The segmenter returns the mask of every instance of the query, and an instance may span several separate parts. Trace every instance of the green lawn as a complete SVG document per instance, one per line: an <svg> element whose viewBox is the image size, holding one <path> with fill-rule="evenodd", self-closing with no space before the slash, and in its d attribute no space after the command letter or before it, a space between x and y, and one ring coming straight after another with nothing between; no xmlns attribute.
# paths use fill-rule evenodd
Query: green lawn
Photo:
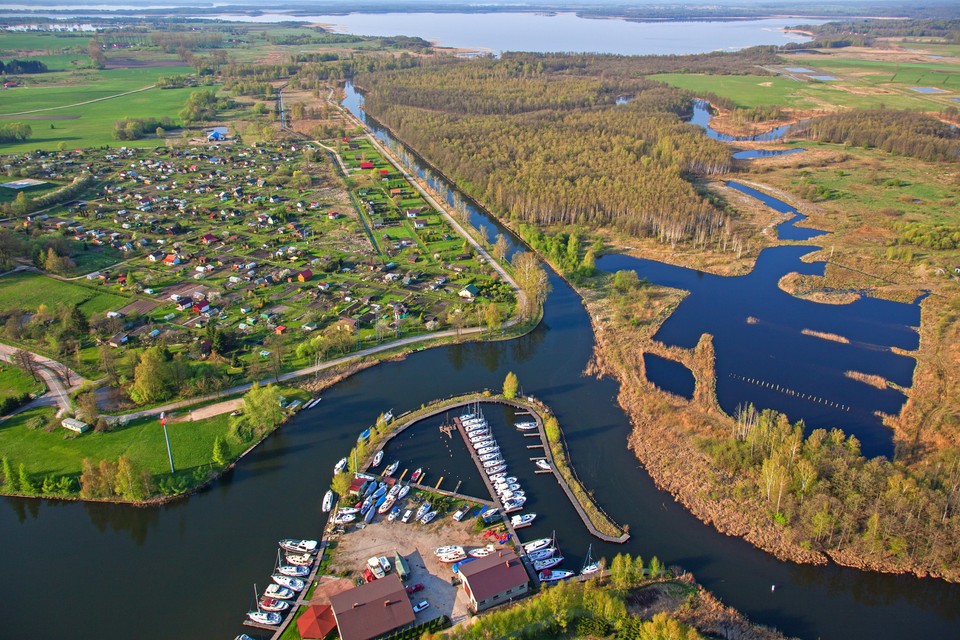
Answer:
<svg viewBox="0 0 960 640"><path fill-rule="evenodd" d="M110 293L97 291L93 288L59 280L43 275L21 272L0 278L0 309L23 309L32 310L43 304L54 307L58 304L78 304L86 314L100 313L119 308L129 303L130 299Z"/></svg>
<svg viewBox="0 0 960 640"><path fill-rule="evenodd" d="M31 376L17 368L6 364L0 364L0 398L14 396L20 396L24 394L34 392L39 390L40 386Z"/></svg>
<svg viewBox="0 0 960 640"><path fill-rule="evenodd" d="M32 56L24 55L24 51L42 51L58 52L64 49L86 49L91 36L78 34L74 35L51 33L27 33L5 32L0 40L0 50L5 58L12 57L23 59L37 59Z"/></svg>

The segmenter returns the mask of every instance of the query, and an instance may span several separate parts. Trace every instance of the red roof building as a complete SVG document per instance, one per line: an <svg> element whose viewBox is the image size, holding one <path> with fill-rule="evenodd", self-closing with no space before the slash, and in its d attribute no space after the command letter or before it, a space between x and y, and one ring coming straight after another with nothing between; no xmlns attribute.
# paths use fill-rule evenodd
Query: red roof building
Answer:
<svg viewBox="0 0 960 640"><path fill-rule="evenodd" d="M332 609L329 605L311 605L303 612L297 620L298 629L300 633L300 637L306 640L323 639L335 629L337 625Z"/></svg>
<svg viewBox="0 0 960 640"><path fill-rule="evenodd" d="M512 600L529 593L529 577L523 564L513 551L500 550L495 553L460 566L459 569L465 593L470 600L473 610L477 612Z"/></svg>
<svg viewBox="0 0 960 640"><path fill-rule="evenodd" d="M359 167L360 165L360 169L373 169L374 167L373 162L369 161L361 161Z"/></svg>
<svg viewBox="0 0 960 640"><path fill-rule="evenodd" d="M394 572L385 577L333 596L330 601L340 634L341 640L368 640L414 623L415 617L409 598L400 579Z"/></svg>

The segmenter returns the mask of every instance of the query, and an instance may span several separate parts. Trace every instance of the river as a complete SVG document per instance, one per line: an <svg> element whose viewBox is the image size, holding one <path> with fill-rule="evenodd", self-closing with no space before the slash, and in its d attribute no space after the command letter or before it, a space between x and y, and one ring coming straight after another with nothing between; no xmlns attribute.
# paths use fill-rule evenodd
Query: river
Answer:
<svg viewBox="0 0 960 640"><path fill-rule="evenodd" d="M413 353L404 360L375 366L327 390L318 406L295 417L210 489L192 498L159 508L139 509L122 506L4 498L0 513L0 562L6 578L0 587L1 638L208 639L233 637L251 601L254 582L263 587L273 566L278 538L318 536L322 520L319 504L335 463L355 443L357 434L388 408L400 413L436 398L483 388L499 388L507 371L516 371L523 389L553 407L564 429L578 474L616 521L629 525L632 537L626 546L605 545L591 539L556 484L529 473L522 464L510 466L532 496L531 508L544 516L523 534L524 540L549 535L554 528L573 568L592 541L595 558L625 551L689 569L725 602L758 621L805 638L904 638L922 630L925 638L953 638L960 623L960 588L937 581L866 573L843 568L799 566L778 561L741 540L724 536L700 522L656 487L624 445L630 426L616 402L617 384L581 375L594 347L591 326L578 296L564 281L551 272L552 291L546 303L543 323L528 336L502 343L455 345ZM440 447L419 453L425 467L440 466L448 454ZM488 416L502 425L511 418L508 409L487 409ZM441 437L433 424L417 427L427 439ZM477 222L498 230L496 223L473 211Z"/></svg>

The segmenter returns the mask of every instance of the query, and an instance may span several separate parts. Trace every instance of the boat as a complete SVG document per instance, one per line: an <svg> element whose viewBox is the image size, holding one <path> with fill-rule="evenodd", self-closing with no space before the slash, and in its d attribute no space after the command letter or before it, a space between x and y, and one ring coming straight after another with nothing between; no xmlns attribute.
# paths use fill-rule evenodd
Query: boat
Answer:
<svg viewBox="0 0 960 640"><path fill-rule="evenodd" d="M323 499L322 506L322 512L327 513L332 509L333 501L333 494L332 490L328 490L325 494Z"/></svg>
<svg viewBox="0 0 960 640"><path fill-rule="evenodd" d="M417 468L413 473L411 476L411 481L413 482L417 482L423 474L422 468Z"/></svg>
<svg viewBox="0 0 960 640"><path fill-rule="evenodd" d="M364 518L364 523L370 523L373 519L376 514L376 509L372 507L367 511L367 512Z"/></svg>
<svg viewBox="0 0 960 640"><path fill-rule="evenodd" d="M549 569L539 572L538 577L541 582L554 582L566 579L574 575L572 571L560 570L550 570Z"/></svg>
<svg viewBox="0 0 960 640"><path fill-rule="evenodd" d="M282 617L278 612L260 611L250 611L245 615L253 622L265 625L274 626L279 625L282 621Z"/></svg>
<svg viewBox="0 0 960 640"><path fill-rule="evenodd" d="M370 480L372 481L368 481L367 486L364 492L364 497L370 496L376 491L377 487L377 482Z"/></svg>
<svg viewBox="0 0 960 640"><path fill-rule="evenodd" d="M297 566L309 566L313 564L315 558L310 554L299 554L285 553L285 559L289 564Z"/></svg>
<svg viewBox="0 0 960 640"><path fill-rule="evenodd" d="M277 567L277 571L279 574L293 577L304 577L309 575L310 571L309 567L303 566L281 564Z"/></svg>
<svg viewBox="0 0 960 640"><path fill-rule="evenodd" d="M482 462L483 468L491 468L499 466L503 464L503 460L498 456L493 458L492 458Z"/></svg>
<svg viewBox="0 0 960 640"><path fill-rule="evenodd" d="M482 558L487 556L494 552L495 548L493 545L487 545L487 546L474 549L467 551L468 555L474 558Z"/></svg>
<svg viewBox="0 0 960 640"><path fill-rule="evenodd" d="M393 409L389 410L384 414L383 415L383 419L384 423L390 423L394 418L393 411L391 410Z"/></svg>
<svg viewBox="0 0 960 640"><path fill-rule="evenodd" d="M403 498L409 493L410 489L411 488L407 485L403 485L400 489L397 495L398 500Z"/></svg>
<svg viewBox="0 0 960 640"><path fill-rule="evenodd" d="M396 499L401 488L401 485L397 484L391 487L387 494L388 498L392 498Z"/></svg>
<svg viewBox="0 0 960 640"><path fill-rule="evenodd" d="M455 521L459 522L463 520L463 519L470 510L470 505L465 503L458 508L452 516Z"/></svg>
<svg viewBox="0 0 960 640"><path fill-rule="evenodd" d="M487 429L478 429L473 431L468 432L468 438L471 442L488 437L492 437Z"/></svg>
<svg viewBox="0 0 960 640"><path fill-rule="evenodd" d="M464 560L468 557L465 552L461 552L453 554L449 554L443 555L438 557L438 560L442 563L450 564L459 562Z"/></svg>
<svg viewBox="0 0 960 640"><path fill-rule="evenodd" d="M527 556L531 561L535 561L545 559L551 557L555 552L556 554L557 549L553 547L548 547L536 550L527 554Z"/></svg>
<svg viewBox="0 0 960 640"><path fill-rule="evenodd" d="M428 524L434 520L439 513L436 511L431 511L425 515L420 519L420 523L424 525Z"/></svg>
<svg viewBox="0 0 960 640"><path fill-rule="evenodd" d="M290 605L287 601L264 597L259 601L259 608L268 612L280 612L289 609Z"/></svg>
<svg viewBox="0 0 960 640"><path fill-rule="evenodd" d="M506 477L506 473L497 473L488 476L491 481L495 483L502 479Z"/></svg>
<svg viewBox="0 0 960 640"><path fill-rule="evenodd" d="M393 508L388 516L388 521L394 521L400 516L402 509L398 506L393 507Z"/></svg>
<svg viewBox="0 0 960 640"><path fill-rule="evenodd" d="M497 452L499 451L499 447L496 445L492 445L478 450L477 453L481 455Z"/></svg>
<svg viewBox="0 0 960 640"><path fill-rule="evenodd" d="M530 553L538 550L547 548L552 546L553 541L552 537L537 539L522 545L525 552L529 554Z"/></svg>
<svg viewBox="0 0 960 640"><path fill-rule="evenodd" d="M294 597L295 593L292 589L276 584L271 584L265 589L264 596L277 599L288 600Z"/></svg>
<svg viewBox="0 0 960 640"><path fill-rule="evenodd" d="M502 461L502 459L499 452L492 452L479 456L480 462L487 462L493 460Z"/></svg>
<svg viewBox="0 0 960 640"><path fill-rule="evenodd" d="M401 519L402 524L403 523L409 523L413 513L413 511L408 509L404 513Z"/></svg>
<svg viewBox="0 0 960 640"><path fill-rule="evenodd" d="M361 433L358 437L357 442L364 442L368 440L372 431L368 428L361 432Z"/></svg>
<svg viewBox="0 0 960 640"><path fill-rule="evenodd" d="M242 633L237 635L234 639L235 640L255 640L255 639L248 635L244 633Z"/></svg>
<svg viewBox="0 0 960 640"><path fill-rule="evenodd" d="M519 430L532 430L537 428L536 422L520 422L515 424L515 427Z"/></svg>
<svg viewBox="0 0 960 640"><path fill-rule="evenodd" d="M360 508L352 507L342 507L337 510L337 513L342 515L355 514L359 513Z"/></svg>
<svg viewBox="0 0 960 640"><path fill-rule="evenodd" d="M507 464L501 464L494 467L489 468L485 468L485 470L488 474L491 473L497 473L507 470Z"/></svg>
<svg viewBox="0 0 960 640"><path fill-rule="evenodd" d="M478 443L494 440L493 436L489 435L489 433L478 432L476 434L469 436L469 440L472 445L476 448L478 445Z"/></svg>
<svg viewBox="0 0 960 640"><path fill-rule="evenodd" d="M388 501L388 497L385 495L381 495L374 504L373 510L374 509L379 510L383 504L384 504Z"/></svg>
<svg viewBox="0 0 960 640"><path fill-rule="evenodd" d="M430 511L431 506L431 502L426 502L416 511L415 519L419 520Z"/></svg>
<svg viewBox="0 0 960 640"><path fill-rule="evenodd" d="M555 555L551 557L534 561L534 569L538 571L549 569L559 564L563 561L563 557Z"/></svg>
<svg viewBox="0 0 960 640"><path fill-rule="evenodd" d="M511 518L511 524L515 529L530 526L536 517L536 513L529 513L521 515L516 515Z"/></svg>
<svg viewBox="0 0 960 640"><path fill-rule="evenodd" d="M461 420L461 421L468 420L472 419L476 417L476 414L472 413L464 413L459 416Z"/></svg>
<svg viewBox="0 0 960 640"><path fill-rule="evenodd" d="M435 549L435 555L437 556L450 555L464 552L463 547L458 545L449 545L447 546L443 546Z"/></svg>
<svg viewBox="0 0 960 640"><path fill-rule="evenodd" d="M357 514L339 514L334 517L334 524L347 524L352 522L357 519Z"/></svg>
<svg viewBox="0 0 960 640"><path fill-rule="evenodd" d="M398 469L400 462L399 460L392 462L384 471L383 474L386 477L391 476Z"/></svg>
<svg viewBox="0 0 960 640"><path fill-rule="evenodd" d="M315 553L318 547L318 542L315 540L284 539L279 541L279 545L282 549L296 553Z"/></svg>
<svg viewBox="0 0 960 640"><path fill-rule="evenodd" d="M464 426L465 430L468 435L476 435L482 431L489 431L489 428L487 424L483 422L478 422Z"/></svg>
<svg viewBox="0 0 960 640"><path fill-rule="evenodd" d="M386 483L380 483L380 485L372 495L373 499L378 499L382 497L387 493L388 489Z"/></svg>
<svg viewBox="0 0 960 640"><path fill-rule="evenodd" d="M505 483L497 483L494 487L496 491L500 492L509 491L520 491L520 485L516 483L507 484Z"/></svg>
<svg viewBox="0 0 960 640"><path fill-rule="evenodd" d="M393 507L395 503L395 499L388 496L381 506L376 510L380 515L388 513Z"/></svg>
<svg viewBox="0 0 960 640"><path fill-rule="evenodd" d="M366 498L363 503L360 509L360 514L365 514L372 506L375 499L374 499L372 495Z"/></svg>
<svg viewBox="0 0 960 640"><path fill-rule="evenodd" d="M525 498L511 498L503 501L504 511L505 514L509 514L513 512L521 510L525 501Z"/></svg>
<svg viewBox="0 0 960 640"><path fill-rule="evenodd" d="M343 456L336 464L334 468L334 473L337 474L343 472L346 467L347 463L347 458Z"/></svg>
<svg viewBox="0 0 960 640"><path fill-rule="evenodd" d="M271 579L277 584L297 592L302 591L306 585L304 581L298 578L279 574L272 574Z"/></svg>
<svg viewBox="0 0 960 640"><path fill-rule="evenodd" d="M551 470L551 466L549 462L545 459L538 459L536 462L536 466L541 469L547 471Z"/></svg>
<svg viewBox="0 0 960 640"><path fill-rule="evenodd" d="M373 467L379 466L382 461L384 455L383 450L379 450L375 455L372 462Z"/></svg>
<svg viewBox="0 0 960 640"><path fill-rule="evenodd" d="M600 567L600 563L592 559L592 544L588 546L588 551L585 558L583 567L580 572L580 575L588 575L599 572Z"/></svg>

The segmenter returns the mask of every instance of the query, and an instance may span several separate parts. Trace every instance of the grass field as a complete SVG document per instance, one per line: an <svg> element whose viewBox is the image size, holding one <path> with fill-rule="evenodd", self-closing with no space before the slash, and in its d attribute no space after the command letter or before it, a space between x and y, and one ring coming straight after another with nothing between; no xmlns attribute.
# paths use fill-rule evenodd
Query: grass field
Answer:
<svg viewBox="0 0 960 640"><path fill-rule="evenodd" d="M43 304L54 307L58 304L78 304L86 314L101 313L124 306L129 302L127 298L107 292L99 292L92 288L37 274L20 272L0 278L0 309L25 309L32 310Z"/></svg>
<svg viewBox="0 0 960 640"><path fill-rule="evenodd" d="M40 386L33 378L21 370L6 364L0 364L0 398L14 396L18 396L39 390Z"/></svg>

